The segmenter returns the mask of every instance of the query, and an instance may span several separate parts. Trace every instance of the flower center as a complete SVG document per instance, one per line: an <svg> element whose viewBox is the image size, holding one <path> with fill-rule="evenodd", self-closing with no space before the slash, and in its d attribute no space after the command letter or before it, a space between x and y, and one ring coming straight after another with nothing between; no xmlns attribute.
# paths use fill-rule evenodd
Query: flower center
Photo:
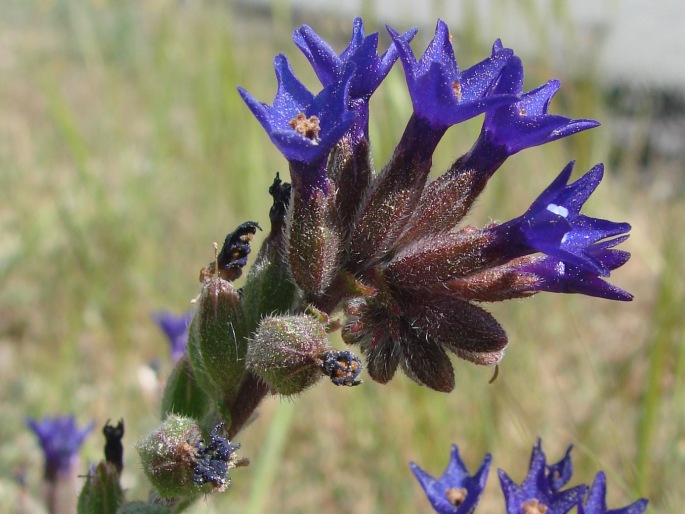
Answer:
<svg viewBox="0 0 685 514"><path fill-rule="evenodd" d="M298 113L296 117L290 120L290 125L295 131L309 139L315 141L319 139L318 137L320 130L319 118L315 116L311 116L307 119L304 113Z"/></svg>
<svg viewBox="0 0 685 514"><path fill-rule="evenodd" d="M453 505L458 507L463 504L466 498L467 494L467 489L455 487L455 488L446 489L445 492L446 499Z"/></svg>
<svg viewBox="0 0 685 514"><path fill-rule="evenodd" d="M547 514L548 508L545 504L541 503L536 499L532 499L523 503L521 507L521 514Z"/></svg>
<svg viewBox="0 0 685 514"><path fill-rule="evenodd" d="M461 101L462 97L462 92L461 85L459 82L455 81L453 82L452 83L452 87L455 95L458 101Z"/></svg>

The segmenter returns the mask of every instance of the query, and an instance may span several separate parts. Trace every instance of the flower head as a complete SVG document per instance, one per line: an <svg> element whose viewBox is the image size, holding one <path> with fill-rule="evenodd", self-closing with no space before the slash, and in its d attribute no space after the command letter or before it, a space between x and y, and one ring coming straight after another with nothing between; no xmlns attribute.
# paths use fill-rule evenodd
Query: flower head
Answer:
<svg viewBox="0 0 685 514"><path fill-rule="evenodd" d="M517 96L510 94L493 94L493 89L507 60L514 54L510 49L500 49L492 55L469 69L460 72L451 43L449 30L443 20L438 20L435 36L420 59L416 59L407 41L391 28L387 28L396 46L403 65L415 115L428 120L434 129L446 128L482 113L491 108L517 101Z"/></svg>
<svg viewBox="0 0 685 514"><path fill-rule="evenodd" d="M457 445L452 445L450 460L446 469L440 477L436 478L427 473L420 467L412 462L410 466L414 474L424 490L434 510L440 514L469 514L475 510L486 483L492 455L487 454L475 475L470 475L461 457Z"/></svg>
<svg viewBox="0 0 685 514"><path fill-rule="evenodd" d="M278 90L272 105L260 102L242 88L238 88L240 95L267 132L272 141L291 164L291 170L295 169L295 176L292 176L293 187L308 197L315 188L328 193L328 182L325 170L325 162L330 151L350 127L356 115L348 108L348 96L350 81L354 73L355 66L351 63L345 64L339 78L325 87L316 97L295 77L285 55L279 55L275 58L274 63L278 84Z"/></svg>
<svg viewBox="0 0 685 514"><path fill-rule="evenodd" d="M498 469L498 474L505 499L508 514L520 514L524 512L548 512L556 514L564 514L580 504L588 489L586 485L580 485L564 491L559 491L560 481L550 476L550 468L546 463L546 457L543 451L540 439L533 449L528 473L521 485L515 484L504 471Z"/></svg>
<svg viewBox="0 0 685 514"><path fill-rule="evenodd" d="M182 357L186 350L188 345L188 329L193 314L189 312L181 316L177 316L168 311L163 311L152 313L152 318L166 335L170 345L172 360L175 363Z"/></svg>
<svg viewBox="0 0 685 514"><path fill-rule="evenodd" d="M622 508L617 509L607 510L606 501L606 476L601 470L596 476L589 493L586 503L578 507L578 514L642 514L646 510L648 503L647 499L640 499Z"/></svg>
<svg viewBox="0 0 685 514"><path fill-rule="evenodd" d="M46 417L41 420L27 419L26 423L38 438L44 454L45 470L45 476L47 480L54 480L58 473L67 473L78 458L78 452L85 439L94 427L94 421L79 430L73 415L66 416Z"/></svg>

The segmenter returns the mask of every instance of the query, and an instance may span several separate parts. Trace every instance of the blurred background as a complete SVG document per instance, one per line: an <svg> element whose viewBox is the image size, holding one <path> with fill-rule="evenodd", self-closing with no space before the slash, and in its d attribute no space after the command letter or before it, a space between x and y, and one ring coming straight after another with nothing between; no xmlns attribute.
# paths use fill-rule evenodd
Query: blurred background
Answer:
<svg viewBox="0 0 685 514"><path fill-rule="evenodd" d="M550 111L574 118L601 120L602 127L511 157L493 179L469 220L475 226L520 215L569 160L576 159L576 177L598 162L606 162L608 175L585 207L588 214L632 224L631 238L622 246L634 255L610 280L635 295L633 303L621 304L592 298L549 294L490 306L509 334L510 345L496 381L489 385L493 370L455 361L457 387L449 396L421 388L400 374L386 387L367 379L361 388L341 389L324 384L293 400L267 399L257 420L237 438L252 465L234 471L230 492L200 500L190 513L412 513L432 511L407 466L411 459L436 476L446 467L451 443L457 443L469 468L474 471L487 451L518 482L526 475L531 447L541 435L550 462L560 459L569 443L574 445L574 483L590 483L599 469L607 471L609 508L617 508L645 495L653 512L679 514L685 501L685 332L683 267L685 218L685 40L676 23L685 16L685 6L677 1L435 1L429 2L242 0L4 0L0 5L0 439L0 512L16 512L19 502L39 497L42 468L40 447L25 426L25 418L74 412L80 423L126 420L124 485L130 499L145 499L149 491L133 445L158 423L160 386L172 368L167 342L149 314L162 308L183 314L198 291L198 270L213 259L212 245L242 221L253 220L268 228L269 186L277 170L288 175L285 161L242 103L235 89L238 84L266 102L276 93L272 59L277 52L287 53L297 74L315 92L321 87L291 40L292 29L307 22L340 52L348 43L354 15L364 15L367 32L382 31L381 49L387 48L386 22L401 31L418 24L415 52L421 53L432 36L436 17L447 20L462 69L486 57L496 36L523 57L527 90L556 77L563 83ZM412 110L399 64L372 99L371 138L377 167L387 160ZM438 174L472 145L483 121L480 117L450 130L437 151L434 174ZM503 512L504 505L493 469L480 512ZM80 452L85 465L102 459L103 438L96 430Z"/></svg>

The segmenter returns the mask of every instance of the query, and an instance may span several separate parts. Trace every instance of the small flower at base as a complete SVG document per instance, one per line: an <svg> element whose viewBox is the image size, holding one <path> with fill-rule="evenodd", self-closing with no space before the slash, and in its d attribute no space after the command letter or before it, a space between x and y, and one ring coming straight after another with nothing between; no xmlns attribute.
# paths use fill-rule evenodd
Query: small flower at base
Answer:
<svg viewBox="0 0 685 514"><path fill-rule="evenodd" d="M226 489L230 481L227 473L231 469L245 463L236 456L237 445L233 445L217 434L220 428L216 427L212 430L209 444L205 444L200 427L194 419L171 415L158 428L147 436L136 445L145 473L161 497L165 498L178 497L191 497L201 493L220 492Z"/></svg>
<svg viewBox="0 0 685 514"><path fill-rule="evenodd" d="M504 471L497 470L505 500L508 514L543 514L548 511L557 514L565 514L575 507L580 505L588 489L587 485L580 485L564 491L558 490L568 481L567 470L560 477L550 473L554 471L555 466L562 468L571 465L564 462L569 458L568 452L561 462L553 466L547 466L540 439L532 452L528 474L520 486L514 483Z"/></svg>
<svg viewBox="0 0 685 514"><path fill-rule="evenodd" d="M452 445L451 456L448 466L439 478L435 478L427 473L420 467L412 462L410 466L436 513L441 514L472 514L476 508L486 484L492 455L487 454L474 476L470 475L460 455L456 445Z"/></svg>
<svg viewBox="0 0 685 514"><path fill-rule="evenodd" d="M578 514L643 514L647 508L648 504L648 500L644 499L640 499L622 508L608 510L606 504L606 476L601 470L596 476L592 485L585 504L578 505Z"/></svg>

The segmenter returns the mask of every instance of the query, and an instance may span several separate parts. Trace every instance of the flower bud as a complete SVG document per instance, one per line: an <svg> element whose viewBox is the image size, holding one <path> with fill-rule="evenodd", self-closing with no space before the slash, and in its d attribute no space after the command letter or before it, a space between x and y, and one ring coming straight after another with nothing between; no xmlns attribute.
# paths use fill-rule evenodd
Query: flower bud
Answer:
<svg viewBox="0 0 685 514"><path fill-rule="evenodd" d="M321 190L315 189L309 198L295 193L292 198L286 230L286 250L290 271L295 282L307 295L314 296L323 293L330 283L337 269L341 240L329 218L330 205L332 201L330 192L327 197Z"/></svg>
<svg viewBox="0 0 685 514"><path fill-rule="evenodd" d="M221 400L222 404L231 403L229 399L233 398L245 374L244 361L246 346L244 318L240 296L229 281L216 277L205 279L198 302L198 308L189 331L189 352L193 369L201 386L212 396Z"/></svg>
<svg viewBox="0 0 685 514"><path fill-rule="evenodd" d="M262 320L257 331L249 344L246 360L248 369L255 373L274 391L283 395L291 395L299 393L316 383L323 375L321 370L324 354L330 350L324 325L311 316L305 315L292 316L267 317Z"/></svg>
<svg viewBox="0 0 685 514"><path fill-rule="evenodd" d="M78 513L109 513L114 514L124 501L124 494L119 482L119 473L114 464L109 462L101 461L98 465L93 468L87 477L78 499Z"/></svg>
<svg viewBox="0 0 685 514"><path fill-rule="evenodd" d="M145 473L161 497L176 497L193 496L199 493L220 492L226 489L230 481L227 475L228 470L245 463L238 460L235 453L239 446L231 444L217 433L220 426L215 427L212 431L209 444L205 444L200 427L193 419L172 415L156 430L139 442L137 446Z"/></svg>

